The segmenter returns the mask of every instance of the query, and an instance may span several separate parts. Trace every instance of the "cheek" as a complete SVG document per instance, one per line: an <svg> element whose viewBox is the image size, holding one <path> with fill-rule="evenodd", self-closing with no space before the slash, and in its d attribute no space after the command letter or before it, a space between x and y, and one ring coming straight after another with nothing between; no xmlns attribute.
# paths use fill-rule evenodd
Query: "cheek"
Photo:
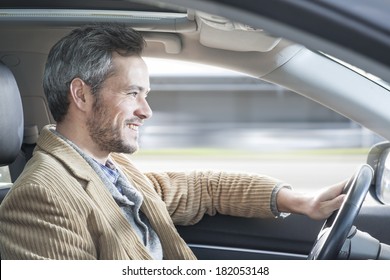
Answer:
<svg viewBox="0 0 390 280"><path fill-rule="evenodd" d="M122 113L118 112L114 115L112 115L112 121L114 126L119 127L123 127L126 119L126 116Z"/></svg>
<svg viewBox="0 0 390 280"><path fill-rule="evenodd" d="M129 98L128 98L117 104L116 105L114 109L118 114L126 116L129 118L131 118L134 114L135 109L136 111L137 106L137 102L136 100L132 100Z"/></svg>
<svg viewBox="0 0 390 280"><path fill-rule="evenodd" d="M106 100L107 106L101 107L105 109L100 111L96 117L101 119L105 119L107 123L111 123L114 127L120 127L124 126L124 122L132 118L133 117L135 101L132 102L126 98L127 99L115 100Z"/></svg>
<svg viewBox="0 0 390 280"><path fill-rule="evenodd" d="M130 106L124 102L113 108L112 115L116 124L118 125L122 125L123 127L123 123L127 120L131 119L132 115L132 110L131 106Z"/></svg>

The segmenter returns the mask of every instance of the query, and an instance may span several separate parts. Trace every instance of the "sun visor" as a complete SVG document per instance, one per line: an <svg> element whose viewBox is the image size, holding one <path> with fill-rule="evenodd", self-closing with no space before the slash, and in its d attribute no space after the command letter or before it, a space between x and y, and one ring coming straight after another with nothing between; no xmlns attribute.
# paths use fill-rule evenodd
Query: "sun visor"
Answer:
<svg viewBox="0 0 390 280"><path fill-rule="evenodd" d="M273 49L281 39L270 36L260 29L255 29L249 26L242 24L230 21L224 18L212 15L197 12L196 15L198 24L200 28L200 43L206 47L243 52L253 51L262 52L267 52Z"/></svg>

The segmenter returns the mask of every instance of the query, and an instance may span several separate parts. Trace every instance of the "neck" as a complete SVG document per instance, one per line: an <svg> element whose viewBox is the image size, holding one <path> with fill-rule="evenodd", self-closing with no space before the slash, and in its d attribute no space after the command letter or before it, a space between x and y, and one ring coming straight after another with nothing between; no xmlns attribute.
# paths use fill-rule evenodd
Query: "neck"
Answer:
<svg viewBox="0 0 390 280"><path fill-rule="evenodd" d="M84 128L78 127L74 124L70 125L66 122L61 122L56 125L56 131L72 142L80 149L85 153L94 159L98 162L104 165L107 161L110 153L102 150L96 145L88 134L88 130L85 126Z"/></svg>

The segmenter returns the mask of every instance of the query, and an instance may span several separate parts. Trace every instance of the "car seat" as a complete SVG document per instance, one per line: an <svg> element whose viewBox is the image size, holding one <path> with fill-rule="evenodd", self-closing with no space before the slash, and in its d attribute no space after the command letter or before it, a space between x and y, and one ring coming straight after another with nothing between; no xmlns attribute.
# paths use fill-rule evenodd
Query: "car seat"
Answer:
<svg viewBox="0 0 390 280"><path fill-rule="evenodd" d="M0 62L0 166L7 166L14 162L20 153L23 140L24 126L23 109L19 89L13 74L7 66ZM4 184L0 189L0 203L1 203L12 184Z"/></svg>

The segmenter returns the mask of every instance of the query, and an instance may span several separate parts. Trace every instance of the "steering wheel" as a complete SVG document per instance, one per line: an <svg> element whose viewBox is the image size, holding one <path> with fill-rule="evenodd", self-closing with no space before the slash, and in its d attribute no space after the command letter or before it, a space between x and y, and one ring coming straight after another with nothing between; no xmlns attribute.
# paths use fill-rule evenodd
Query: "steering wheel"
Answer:
<svg viewBox="0 0 390 280"><path fill-rule="evenodd" d="M369 189L374 173L373 169L368 164L363 164L349 180L345 186L343 191L346 195L345 199L339 210L334 211L330 217L326 220L321 229L307 259L310 260L323 260L336 259L347 237L360 210L362 204Z"/></svg>

